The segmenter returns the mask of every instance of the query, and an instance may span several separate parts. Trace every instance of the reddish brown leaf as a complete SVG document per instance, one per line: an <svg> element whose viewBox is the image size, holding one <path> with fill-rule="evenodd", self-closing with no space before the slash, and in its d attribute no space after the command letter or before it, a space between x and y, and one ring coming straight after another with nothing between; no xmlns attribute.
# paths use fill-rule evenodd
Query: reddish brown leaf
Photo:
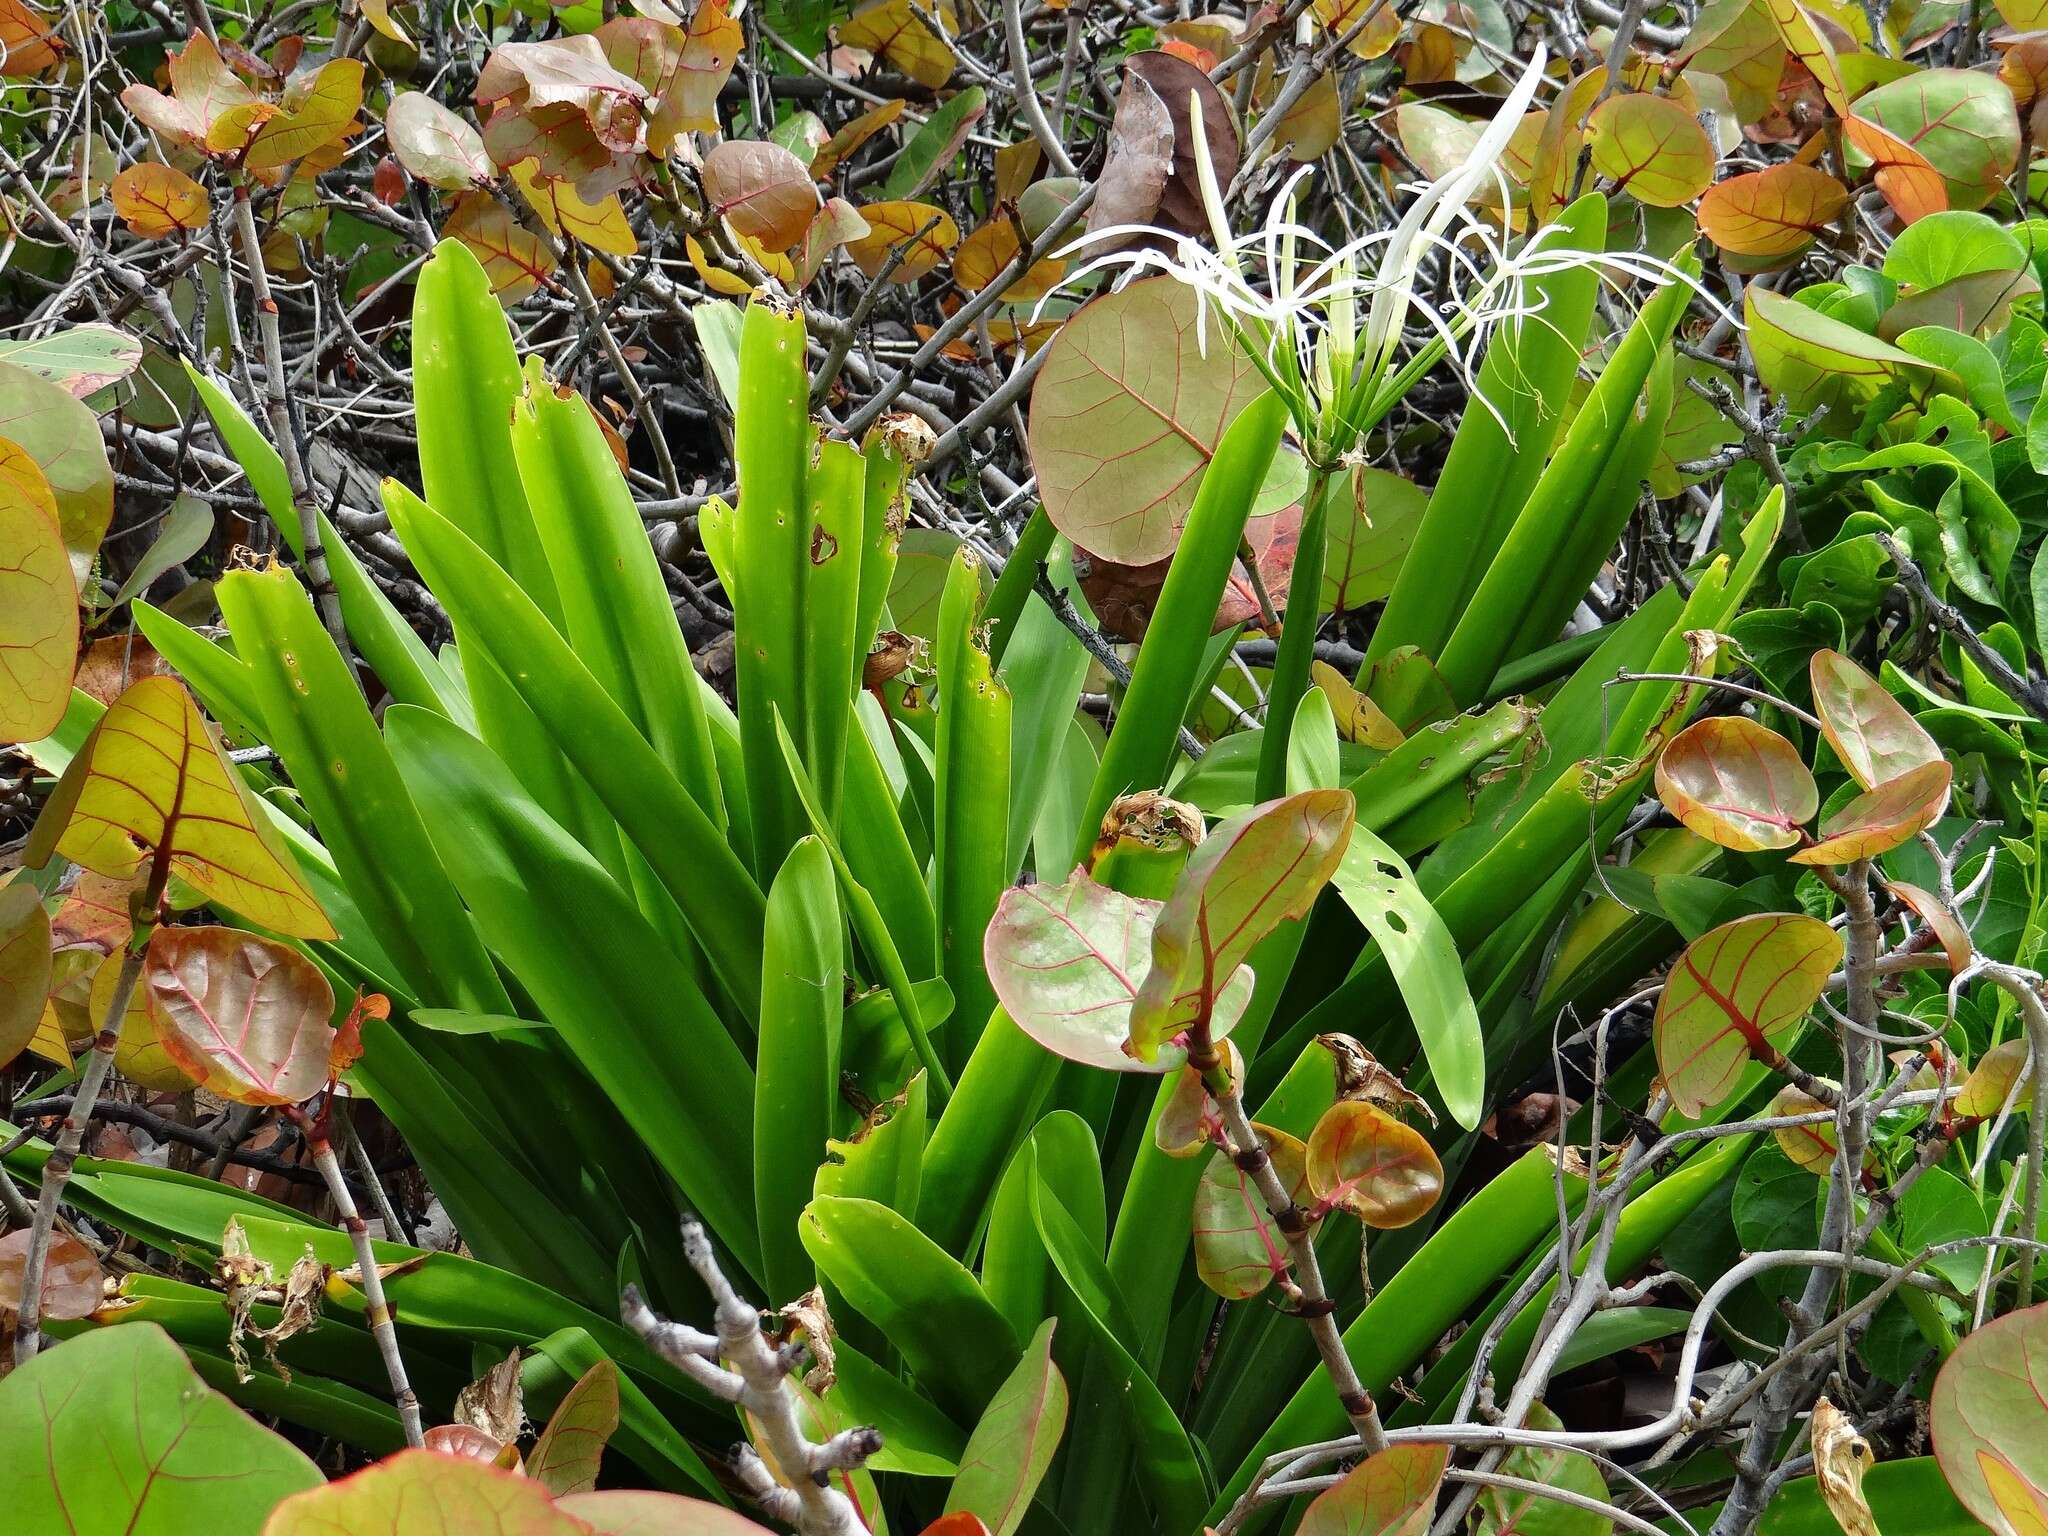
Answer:
<svg viewBox="0 0 2048 1536"><path fill-rule="evenodd" d="M1697 211L1702 232L1724 251L1746 257L1769 260L1794 256L1835 221L1850 196L1839 180L1811 166L1789 163L1725 179L1708 188Z"/></svg>
<svg viewBox="0 0 2048 1536"><path fill-rule="evenodd" d="M460 241L475 254L490 280L494 294L508 307L530 294L553 274L553 257L541 238L522 226L486 192L474 191L458 195L441 234Z"/></svg>
<svg viewBox="0 0 2048 1536"><path fill-rule="evenodd" d="M47 1319L74 1320L92 1316L105 1298L105 1275L95 1256L83 1243L63 1232L54 1232L49 1239L41 1291L42 1316ZM21 1227L0 1238L0 1313L18 1313L23 1296L23 1273L31 1231Z"/></svg>
<svg viewBox="0 0 2048 1536"><path fill-rule="evenodd" d="M1218 1147L1208 1159L1194 1198L1191 1218L1197 1274L1204 1286L1229 1300L1243 1300L1259 1295L1289 1265L1288 1244L1253 1177L1238 1166L1229 1152ZM1299 1139L1273 1127L1253 1125L1272 1162L1273 1169L1296 1205L1305 1204L1310 1193L1306 1149Z"/></svg>
<svg viewBox="0 0 2048 1536"><path fill-rule="evenodd" d="M1241 160L1241 142L1235 112L1224 95L1198 66L1160 50L1131 54L1126 68L1151 86L1169 115L1173 131L1173 165L1159 200L1157 223L1185 234L1206 234L1209 225L1201 196L1194 118L1198 102L1202 128L1217 185L1227 188L1235 177Z"/></svg>
<svg viewBox="0 0 2048 1536"><path fill-rule="evenodd" d="M0 58L0 77L15 79L30 78L44 73L68 51L64 42L50 27L42 14L23 0L0 0L0 50L4 50L4 58Z"/></svg>
<svg viewBox="0 0 2048 1536"><path fill-rule="evenodd" d="M1127 67L1110 128L1108 154L1096 183L1096 197L1087 214L1086 227L1091 236L1119 226L1148 226L1157 210L1173 168L1174 122L1154 88L1137 72ZM1118 243L1104 239L1097 242L1105 251Z"/></svg>
<svg viewBox="0 0 2048 1536"><path fill-rule="evenodd" d="M785 251L801 240L820 204L818 190L803 162L782 145L760 140L721 142L704 157L703 174L704 191L712 206L739 233L773 251Z"/></svg>
<svg viewBox="0 0 2048 1536"><path fill-rule="evenodd" d="M144 978L159 1040L174 1061L212 1091L242 1104L291 1105L310 1099L327 1081L334 1038L332 990L317 966L293 949L255 934L228 928L167 928L152 936Z"/></svg>
<svg viewBox="0 0 2048 1536"><path fill-rule="evenodd" d="M1885 127L1853 114L1843 118L1843 130L1850 145L1871 162L1874 183L1902 223L1910 223L1926 214L1946 210L1950 205L1946 183L1930 161L1917 148Z"/></svg>
<svg viewBox="0 0 2048 1536"><path fill-rule="evenodd" d="M1789 856L1791 862L1812 865L1839 865L1877 856L1903 844L1938 820L1948 805L1953 776L1951 766L1943 759L1911 770L1860 795L1822 822L1820 841Z"/></svg>
<svg viewBox="0 0 2048 1536"><path fill-rule="evenodd" d="M1808 670L1816 707L1826 739L1852 777L1867 791L1915 769L1942 760L1941 751L1930 735L1879 682L1850 659L1832 650L1815 651Z"/></svg>

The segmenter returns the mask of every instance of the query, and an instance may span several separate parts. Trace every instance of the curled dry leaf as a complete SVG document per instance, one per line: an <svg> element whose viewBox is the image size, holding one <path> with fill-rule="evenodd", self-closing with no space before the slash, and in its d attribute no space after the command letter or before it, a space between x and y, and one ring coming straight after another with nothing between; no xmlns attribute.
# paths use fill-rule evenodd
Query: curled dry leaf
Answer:
<svg viewBox="0 0 2048 1536"><path fill-rule="evenodd" d="M1354 1099L1338 1101L1320 1117L1307 1145L1307 1171L1310 1188L1322 1204L1349 1211L1372 1228L1393 1229L1409 1225L1428 1212L1443 1193L1443 1167L1424 1136L1374 1103Z"/></svg>
<svg viewBox="0 0 2048 1536"><path fill-rule="evenodd" d="M1969 965L1973 955L1973 944L1968 931L1954 913L1932 892L1907 882L1887 882L1887 889L1920 919L1926 930L1941 946L1952 973L1959 973Z"/></svg>
<svg viewBox="0 0 2048 1536"><path fill-rule="evenodd" d="M1726 253L1767 261L1794 257L1836 221L1848 201L1849 191L1834 177L1810 166L1788 163L1724 179L1707 189L1699 204L1698 217L1702 232Z"/></svg>
<svg viewBox="0 0 2048 1536"><path fill-rule="evenodd" d="M152 850L168 856L172 874L244 919L293 937L330 940L336 933L303 881L268 814L250 795L181 682L160 675L134 682L99 720L46 803L31 836L25 862L39 868L55 852L107 878L130 879L139 874Z"/></svg>
<svg viewBox="0 0 2048 1536"><path fill-rule="evenodd" d="M1234 110L1204 70L1182 58L1157 50L1132 54L1126 68L1149 84L1167 111L1173 128L1173 165L1159 199L1156 223L1183 234L1205 234L1208 222L1201 192L1195 121L1197 110L1217 186L1228 187L1237 174L1241 157L1241 140Z"/></svg>
<svg viewBox="0 0 2048 1536"><path fill-rule="evenodd" d="M105 1274L92 1252L78 1239L60 1231L50 1234L42 1286L42 1316L47 1319L74 1320L90 1317L100 1307L105 1295ZM20 1311L24 1268L31 1231L20 1227L0 1238L0 1314Z"/></svg>
<svg viewBox="0 0 2048 1536"><path fill-rule="evenodd" d="M1869 673L1841 653L1826 648L1813 654L1808 668L1813 696L1825 738L1855 781L1867 791L1921 766L1943 760L1941 750L1923 726Z"/></svg>
<svg viewBox="0 0 2048 1536"><path fill-rule="evenodd" d="M1239 1166L1228 1151L1218 1147L1205 1166L1194 1199L1191 1219L1197 1271L1202 1283L1229 1300L1243 1300L1260 1294L1288 1265L1288 1244L1253 1177ZM1253 1125L1281 1182L1296 1205L1302 1205L1310 1190L1306 1149L1299 1139L1269 1126Z"/></svg>
<svg viewBox="0 0 2048 1536"><path fill-rule="evenodd" d="M847 254L867 277L875 279L897 251L904 253L890 272L888 281L897 285L913 283L934 269L959 242L959 228L949 213L933 205L911 201L891 201L865 204L858 211L870 226L867 233L845 245Z"/></svg>
<svg viewBox="0 0 2048 1536"><path fill-rule="evenodd" d="M706 155L703 166L703 187L714 211L723 216L735 231L773 251L786 251L802 239L821 203L817 188L807 167L788 149L766 140L720 142Z"/></svg>
<svg viewBox="0 0 2048 1536"><path fill-rule="evenodd" d="M1154 966L1153 931L1164 903L1129 896L1097 884L1078 870L1063 884L1013 888L1004 894L986 933L983 949L988 975L1000 1002L1018 1027L1055 1054L1090 1065L1117 1071L1164 1072L1184 1064L1185 1052L1174 1046L1163 1047L1149 1063L1126 1052L1133 1007ZM1249 967L1237 966L1218 990L1210 1016L1212 1035L1221 1039L1234 1025L1251 999L1253 977ZM1176 1011L1191 1017L1199 1000L1188 996Z"/></svg>
<svg viewBox="0 0 2048 1536"><path fill-rule="evenodd" d="M1378 1061L1360 1042L1345 1033L1327 1033L1316 1035L1315 1040L1331 1056L1336 1097L1340 1100L1357 1099L1380 1107L1398 1116L1416 1110L1434 1125L1438 1119L1425 1100L1408 1088L1398 1075Z"/></svg>
<svg viewBox="0 0 2048 1536"><path fill-rule="evenodd" d="M2048 1405L2043 1402L2039 1383L2048 1380L2048 1303L2010 1313L1975 1330L1951 1353L1937 1377L1929 1405L1934 1452L1948 1485L1968 1511L1991 1529L2012 1536L2039 1531L2048 1517Z"/></svg>
<svg viewBox="0 0 2048 1536"><path fill-rule="evenodd" d="M1086 227L1091 236L1121 225L1147 226L1157 210L1173 166L1174 122L1156 91L1142 75L1127 66L1109 133L1108 152L1096 184L1096 196L1087 213ZM1090 249L1113 249L1115 243L1103 239Z"/></svg>
<svg viewBox="0 0 2048 1536"><path fill-rule="evenodd" d="M441 190L458 191L495 181L495 173L481 134L469 122L441 104L429 92L409 91L394 96L385 116L386 135L394 155L412 176Z"/></svg>
<svg viewBox="0 0 2048 1536"><path fill-rule="evenodd" d="M51 922L37 889L22 878L0 887L0 1067L12 1062L36 1035L52 980Z"/></svg>
<svg viewBox="0 0 2048 1536"><path fill-rule="evenodd" d="M1947 808L1953 779L1952 766L1943 759L1923 765L1863 793L1822 821L1819 841L1788 856L1793 864L1838 865L1875 857L1896 848L1934 824Z"/></svg>
<svg viewBox="0 0 2048 1536"><path fill-rule="evenodd" d="M1817 784L1789 740L1745 716L1701 719L1672 740L1658 760L1654 781L1660 801L1692 832L1721 846L1741 852L1792 847L1801 840L1803 826L1819 809Z"/></svg>
<svg viewBox="0 0 2048 1536"><path fill-rule="evenodd" d="M907 103L900 97L890 99L870 108L837 130L813 156L809 169L814 179L825 180L847 159L872 137L898 120L907 108Z"/></svg>
<svg viewBox="0 0 2048 1536"><path fill-rule="evenodd" d="M208 1089L238 1103L270 1106L299 1104L313 1096L327 1082L335 1034L330 1021L335 1006L332 991L320 969L294 949L255 934L227 928L161 928L151 939L143 979L158 1037L170 1057Z"/></svg>
<svg viewBox="0 0 2048 1536"><path fill-rule="evenodd" d="M1863 1491L1863 1476L1876 1462L1870 1446L1845 1415L1824 1396L1815 1403L1811 1417L1811 1434L1815 1471L1821 1497L1846 1536L1881 1536Z"/></svg>
<svg viewBox="0 0 2048 1536"><path fill-rule="evenodd" d="M138 162L119 172L108 190L112 206L133 234L148 239L205 228L211 201L205 188L184 172L157 162Z"/></svg>
<svg viewBox="0 0 2048 1536"><path fill-rule="evenodd" d="M1791 1033L1820 996L1843 955L1843 939L1828 924L1804 915L1768 914L1738 919L1708 932L1682 951L1660 996L1654 1022L1655 1047L1660 1071L1675 1107L1695 1118L1719 1103L1736 1086L1744 1063L1753 1055L1768 1061L1778 1054L1778 1043Z"/></svg>
<svg viewBox="0 0 2048 1536"><path fill-rule="evenodd" d="M20 446L0 438L0 548L8 552L0 567L0 743L39 740L57 729L68 707L79 636L78 589L55 499L44 473Z"/></svg>

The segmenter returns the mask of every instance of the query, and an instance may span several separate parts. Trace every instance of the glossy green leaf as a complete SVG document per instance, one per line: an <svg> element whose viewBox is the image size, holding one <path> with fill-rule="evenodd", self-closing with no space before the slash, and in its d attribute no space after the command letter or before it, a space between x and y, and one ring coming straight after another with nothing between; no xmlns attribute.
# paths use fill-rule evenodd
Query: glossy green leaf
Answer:
<svg viewBox="0 0 2048 1536"><path fill-rule="evenodd" d="M1520 1489L1482 1488L1477 1506L1479 1513L1478 1536L1610 1536L1614 1523L1602 1514ZM1500 1472L1546 1487L1552 1487L1605 1503L1610 1493L1598 1463L1577 1453L1556 1449L1522 1446L1511 1451L1501 1464ZM1531 1408L1523 1423L1529 1429L1552 1432L1562 1431L1566 1426L1540 1402Z"/></svg>
<svg viewBox="0 0 2048 1536"><path fill-rule="evenodd" d="M1244 1300L1261 1294L1290 1264L1287 1242L1254 1179L1220 1146L1208 1154L1190 1216L1197 1275L1204 1285L1227 1300ZM1297 1205L1311 1204L1306 1149L1301 1140L1269 1126L1253 1125L1271 1160L1273 1169Z"/></svg>

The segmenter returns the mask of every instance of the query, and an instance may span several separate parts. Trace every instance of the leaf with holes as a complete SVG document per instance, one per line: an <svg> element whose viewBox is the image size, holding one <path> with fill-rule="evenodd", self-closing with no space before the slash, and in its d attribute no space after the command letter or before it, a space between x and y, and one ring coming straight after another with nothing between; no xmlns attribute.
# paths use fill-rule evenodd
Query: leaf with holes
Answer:
<svg viewBox="0 0 2048 1536"><path fill-rule="evenodd" d="M1855 99L1855 118L1874 125L1924 158L1941 175L1950 208L1980 209L2001 191L2019 156L2020 126L2012 92L1998 77L1964 69L1923 69L1872 89ZM1852 131L1849 139L1853 148L1869 154Z"/></svg>
<svg viewBox="0 0 2048 1536"><path fill-rule="evenodd" d="M1351 1212L1372 1228L1393 1229L1408 1226L1432 1209L1443 1190L1443 1167L1424 1135L1377 1105L1361 1100L1341 1100L1320 1116L1307 1146L1307 1172L1311 1190L1322 1203Z"/></svg>
<svg viewBox="0 0 2048 1536"><path fill-rule="evenodd" d="M1267 386L1253 364L1212 329L1205 349L1197 340L1200 295L1171 276L1157 276L1095 298L1065 323L1049 347L1033 388L1028 426L1028 448L1048 517L1074 543L1118 564L1141 565L1172 556L1202 477L1227 427Z"/></svg>
<svg viewBox="0 0 2048 1536"><path fill-rule="evenodd" d="M1733 1088L1752 1053L1769 1058L1819 998L1843 955L1843 940L1828 924L1804 915L1767 914L1741 918L1705 933L1682 952L1659 999L1654 1024L1655 1050L1667 1091L1681 1114L1697 1117L1719 1103Z"/></svg>
<svg viewBox="0 0 2048 1536"><path fill-rule="evenodd" d="M394 96L385 117L386 136L396 157L411 175L433 187L456 192L495 181L495 172L478 129L425 91L407 91Z"/></svg>
<svg viewBox="0 0 2048 1536"><path fill-rule="evenodd" d="M12 1062L36 1035L52 980L51 923L37 888L20 878L0 888L0 1067Z"/></svg>
<svg viewBox="0 0 2048 1536"><path fill-rule="evenodd" d="M1791 741L1746 716L1728 716L1700 720L1675 737L1660 756L1655 773L1656 792L1666 808L1692 832L1720 846L1741 852L1792 847L1802 840L1802 827L1819 811L1819 793L1813 778Z"/></svg>
<svg viewBox="0 0 2048 1536"><path fill-rule="evenodd" d="M1952 1104L1953 1113L1967 1118L1983 1119L1995 1116L2005 1108L2009 1094L2013 1096L2014 1112L2027 1111L2032 1103L2031 1051L2028 1039L2022 1037L2003 1042L1987 1051L1976 1063Z"/></svg>
<svg viewBox="0 0 2048 1536"><path fill-rule="evenodd" d="M143 979L158 1040L173 1061L209 1090L238 1103L263 1106L299 1104L313 1096L329 1079L336 1042L333 991L319 968L291 947L236 928L161 928L151 937Z"/></svg>
<svg viewBox="0 0 2048 1536"><path fill-rule="evenodd" d="M0 438L18 446L36 465L47 484L64 541L73 558L74 573L83 576L87 562L97 551L111 519L113 502L113 474L96 414L66 389L26 367L0 359Z"/></svg>
<svg viewBox="0 0 2048 1536"><path fill-rule="evenodd" d="M1338 1483L1321 1494L1309 1505L1295 1536L1423 1536L1429 1528L1449 1457L1447 1446L1405 1443L1389 1447L1355 1466Z"/></svg>
<svg viewBox="0 0 2048 1536"><path fill-rule="evenodd" d="M282 1501L263 1527L263 1536L332 1536L338 1532L404 1531L405 1536L589 1536L591 1527L556 1505L538 1483L485 1462L421 1449L402 1451L341 1479Z"/></svg>
<svg viewBox="0 0 2048 1536"><path fill-rule="evenodd" d="M912 201L888 201L864 204L858 210L869 226L869 232L847 243L846 252L863 274L873 280L889 267L888 282L899 285L913 283L934 269L959 242L959 228L950 214L933 205Z"/></svg>
<svg viewBox="0 0 2048 1536"><path fill-rule="evenodd" d="M690 17L682 50L650 133L651 140L672 123L675 132L719 132L721 127L717 111L717 97L731 76L744 43L743 25L731 15L725 0L700 0Z"/></svg>
<svg viewBox="0 0 2048 1536"><path fill-rule="evenodd" d="M123 1532L128 1536L254 1536L271 1510L290 1494L323 1486L324 1478L307 1457L206 1385L168 1334L151 1322L134 1322L88 1331L42 1352L0 1382L0 1439L10 1450L0 1461L0 1502L11 1530Z"/></svg>
<svg viewBox="0 0 2048 1536"><path fill-rule="evenodd" d="M1863 793L1821 822L1819 841L1790 855L1792 863L1812 865L1838 865L1874 857L1898 847L1935 823L1947 808L1953 779L1952 766L1943 759L1923 765Z"/></svg>
<svg viewBox="0 0 2048 1536"><path fill-rule="evenodd" d="M1157 1061L1162 1043L1212 1014L1212 1006L1253 948L1284 920L1302 918L1336 869L1352 834L1356 805L1348 789L1309 790L1257 806L1215 829L1190 857L1169 900L1158 914L1151 936L1152 968L1142 981L1130 1018L1129 1048L1141 1061Z"/></svg>
<svg viewBox="0 0 2048 1536"><path fill-rule="evenodd" d="M802 238L821 202L808 168L787 148L764 140L720 142L706 155L703 166L704 189L714 211L722 215L736 232L776 252L786 251Z"/></svg>
<svg viewBox="0 0 2048 1536"><path fill-rule="evenodd" d="M1772 261L1794 257L1834 223L1847 203L1849 192L1838 179L1807 165L1789 163L1731 177L1712 185L1701 199L1697 215L1702 232L1725 252L1755 260Z"/></svg>
<svg viewBox="0 0 2048 1536"><path fill-rule="evenodd" d="M134 682L99 720L46 803L32 833L24 862L38 869L55 852L107 878L128 879L139 872L152 851L169 855L171 873L242 919L280 933L308 939L333 939L336 933L305 885L265 809L251 796L181 683L164 675Z"/></svg>
<svg viewBox="0 0 2048 1536"><path fill-rule="evenodd" d="M1153 966L1152 932L1164 903L1126 895L1094 882L1077 870L1065 884L1018 887L1005 892L984 937L984 963L1000 1003L1020 1029L1056 1055L1108 1070L1163 1073L1183 1065L1185 1052L1169 1045L1149 1064L1126 1052L1132 1008ZM1253 986L1252 970L1241 965L1222 988L1211 1013L1212 1037L1226 1036L1249 1003ZM1198 999L1185 998L1182 1010L1192 1015Z"/></svg>
<svg viewBox="0 0 2048 1536"><path fill-rule="evenodd" d="M137 162L118 173L108 191L112 205L132 233L147 240L206 228L211 201L205 187L178 169L156 162Z"/></svg>
<svg viewBox="0 0 2048 1536"><path fill-rule="evenodd" d="M1258 1296L1288 1264L1288 1245L1252 1176L1238 1166L1230 1153L1219 1148L1209 1156L1195 1194L1191 1218L1197 1275L1206 1287L1232 1301ZM1272 1127L1253 1125L1283 1185L1296 1205L1305 1205L1310 1194L1307 1167L1307 1149L1299 1139Z"/></svg>
<svg viewBox="0 0 2048 1536"><path fill-rule="evenodd" d="M1679 207L1701 194L1712 181L1717 153L1696 117L1683 104L1669 97L1630 92L1610 95L1593 110L1588 125L1592 165L1639 202L1658 207Z"/></svg>
<svg viewBox="0 0 2048 1536"><path fill-rule="evenodd" d="M912 0L879 0L858 10L836 29L840 45L864 49L879 55L921 85L936 90L951 80L958 58L948 38L958 34L959 17L952 4L913 5ZM945 31L942 37L923 18L929 14Z"/></svg>
<svg viewBox="0 0 2048 1536"><path fill-rule="evenodd" d="M1869 673L1838 651L1825 649L1814 652L1808 667L1812 692L1825 737L1853 779L1867 791L1913 770L1942 760L1942 751L1918 721Z"/></svg>
<svg viewBox="0 0 2048 1536"><path fill-rule="evenodd" d="M89 1248L68 1233L56 1232L50 1237L42 1283L42 1316L47 1319L76 1320L90 1317L105 1300L105 1273ZM31 1230L19 1228L0 1238L0 1313L19 1313L23 1296L22 1283Z"/></svg>
<svg viewBox="0 0 2048 1536"><path fill-rule="evenodd" d="M18 445L0 439L0 744L39 740L56 730L68 708L79 637L78 590L53 495L40 469Z"/></svg>
<svg viewBox="0 0 2048 1536"><path fill-rule="evenodd" d="M2012 1536L2048 1529L2048 1403L2043 1400L2041 1383L2048 1380L2048 1303L2008 1314L1973 1331L1949 1356L1936 1379L1929 1405L1934 1452L1948 1485L1969 1512L1995 1531Z"/></svg>
<svg viewBox="0 0 2048 1536"><path fill-rule="evenodd" d="M996 1391L971 1434L946 1501L947 1513L966 1512L978 1518L991 1536L1012 1536L1023 1522L1061 1440L1067 1421L1070 1394L1050 1351L1055 1322L1049 1318L1040 1324L1016 1368Z"/></svg>
<svg viewBox="0 0 2048 1536"><path fill-rule="evenodd" d="M604 1449L620 1423L620 1399L618 1369L608 1358L598 1361L565 1393L526 1461L526 1474L556 1497L595 1488Z"/></svg>

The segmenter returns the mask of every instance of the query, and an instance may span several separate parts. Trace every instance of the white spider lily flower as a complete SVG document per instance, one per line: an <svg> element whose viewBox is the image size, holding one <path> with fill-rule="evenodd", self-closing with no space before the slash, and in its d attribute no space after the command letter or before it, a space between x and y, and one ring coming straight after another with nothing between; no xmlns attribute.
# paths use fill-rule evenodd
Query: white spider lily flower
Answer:
<svg viewBox="0 0 2048 1536"><path fill-rule="evenodd" d="M1104 245L1117 247L1084 262L1062 288L1106 270L1172 275L1204 296L1196 336L1205 349L1211 314L1287 403L1302 449L1315 465L1331 467L1437 363L1449 360L1481 405L1507 426L1500 410L1476 385L1477 364L1486 341L1499 325L1547 324L1532 283L1573 268L1596 267L1615 280L1637 280L1654 287L1686 277L1661 258L1633 252L1591 252L1560 244L1553 224L1515 242L1473 211L1472 200L1489 181L1510 206L1501 157L1541 85L1544 55L1540 48L1461 164L1432 182L1409 188L1416 197L1397 225L1335 246L1297 219L1300 190L1314 169L1301 166L1274 200L1263 227L1233 235L1200 122L1200 101L1191 101L1198 179L1213 249L1194 236L1130 223L1092 231L1058 253L1070 257ZM1437 303L1421 290L1431 263L1444 299Z"/></svg>

